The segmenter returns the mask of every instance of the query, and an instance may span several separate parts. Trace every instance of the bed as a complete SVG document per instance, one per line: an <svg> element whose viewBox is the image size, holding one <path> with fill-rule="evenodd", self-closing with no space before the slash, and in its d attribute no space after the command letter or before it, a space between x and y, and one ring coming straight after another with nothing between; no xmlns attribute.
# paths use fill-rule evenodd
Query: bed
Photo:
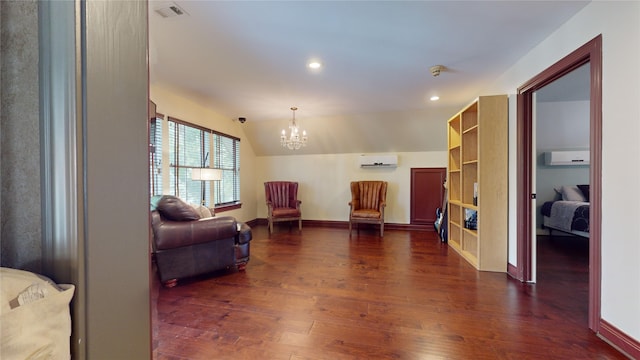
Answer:
<svg viewBox="0 0 640 360"><path fill-rule="evenodd" d="M589 210L590 206L589 201L589 185L569 185L554 189L560 196L560 200L548 201L543 204L541 210L543 217L543 227L549 229L551 235L551 230L556 230L585 238L589 238Z"/></svg>

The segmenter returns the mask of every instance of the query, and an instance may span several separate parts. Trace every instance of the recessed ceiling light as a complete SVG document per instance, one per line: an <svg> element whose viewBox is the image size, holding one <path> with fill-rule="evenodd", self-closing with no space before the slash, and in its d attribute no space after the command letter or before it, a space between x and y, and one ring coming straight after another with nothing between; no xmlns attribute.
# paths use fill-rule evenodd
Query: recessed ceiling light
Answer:
<svg viewBox="0 0 640 360"><path fill-rule="evenodd" d="M430 99L431 101L435 101L439 100L439 96L435 95L433 96L431 96Z"/></svg>
<svg viewBox="0 0 640 360"><path fill-rule="evenodd" d="M322 64L318 61L312 61L308 63L308 67L312 69L318 69L322 67Z"/></svg>

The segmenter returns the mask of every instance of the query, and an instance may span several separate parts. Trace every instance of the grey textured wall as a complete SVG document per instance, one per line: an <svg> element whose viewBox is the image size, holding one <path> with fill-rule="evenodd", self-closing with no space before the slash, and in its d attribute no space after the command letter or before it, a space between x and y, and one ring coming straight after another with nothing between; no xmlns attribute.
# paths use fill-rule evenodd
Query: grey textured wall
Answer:
<svg viewBox="0 0 640 360"><path fill-rule="evenodd" d="M0 265L7 267L12 267L37 272L41 272L41 235L39 125L38 46L38 14L36 1L0 1L0 27L1 37L0 52L2 56L0 67L1 85L0 160L1 191L0 196L1 248Z"/></svg>

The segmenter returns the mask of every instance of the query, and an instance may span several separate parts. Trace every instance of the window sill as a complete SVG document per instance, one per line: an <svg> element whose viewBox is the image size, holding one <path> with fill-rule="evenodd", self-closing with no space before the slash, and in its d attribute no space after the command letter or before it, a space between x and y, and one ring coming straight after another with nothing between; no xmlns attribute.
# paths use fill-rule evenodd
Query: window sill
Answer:
<svg viewBox="0 0 640 360"><path fill-rule="evenodd" d="M236 203L220 205L215 207L215 213L218 213L232 210L239 209L241 208L242 204L241 202L236 202Z"/></svg>

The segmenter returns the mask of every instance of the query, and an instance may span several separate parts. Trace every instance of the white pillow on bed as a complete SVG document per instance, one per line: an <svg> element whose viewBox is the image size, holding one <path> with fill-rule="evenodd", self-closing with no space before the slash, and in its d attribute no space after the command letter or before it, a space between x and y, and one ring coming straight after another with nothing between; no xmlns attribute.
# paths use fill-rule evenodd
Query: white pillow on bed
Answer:
<svg viewBox="0 0 640 360"><path fill-rule="evenodd" d="M69 304L73 296L75 286L70 284L55 284L49 279L40 275L26 271L1 267L0 272L0 350L0 356L4 359L70 359L70 346L71 326L70 309Z"/></svg>
<svg viewBox="0 0 640 360"><path fill-rule="evenodd" d="M586 202L587 200L582 192L577 186L573 185L569 186L565 185L555 190L562 195L562 200L567 201L575 201Z"/></svg>

